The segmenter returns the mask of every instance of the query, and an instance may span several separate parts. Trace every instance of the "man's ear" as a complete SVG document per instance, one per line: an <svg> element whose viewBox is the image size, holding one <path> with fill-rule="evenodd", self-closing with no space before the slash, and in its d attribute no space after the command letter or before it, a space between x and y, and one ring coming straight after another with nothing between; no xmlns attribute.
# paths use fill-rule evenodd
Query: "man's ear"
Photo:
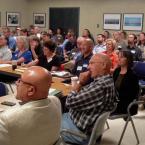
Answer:
<svg viewBox="0 0 145 145"><path fill-rule="evenodd" d="M34 86L30 86L28 89L28 96L30 96L34 95L36 90Z"/></svg>

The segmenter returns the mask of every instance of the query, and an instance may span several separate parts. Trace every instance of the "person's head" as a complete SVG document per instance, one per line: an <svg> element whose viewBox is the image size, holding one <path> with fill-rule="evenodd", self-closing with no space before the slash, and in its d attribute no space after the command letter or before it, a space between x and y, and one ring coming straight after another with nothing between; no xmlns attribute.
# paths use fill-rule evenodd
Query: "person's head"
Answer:
<svg viewBox="0 0 145 145"><path fill-rule="evenodd" d="M104 42L105 38L106 37L102 34L98 34L97 37L97 42L98 44L102 44Z"/></svg>
<svg viewBox="0 0 145 145"><path fill-rule="evenodd" d="M5 36L4 35L0 35L0 48L7 45L7 41Z"/></svg>
<svg viewBox="0 0 145 145"><path fill-rule="evenodd" d="M62 29L61 28L57 28L56 33L57 34L62 34Z"/></svg>
<svg viewBox="0 0 145 145"><path fill-rule="evenodd" d="M44 68L37 66L33 66L24 71L24 73L22 74L20 79L16 82L17 90L16 98L19 100L21 100L23 102L27 102L47 98L49 89L51 85L52 78L50 73Z"/></svg>
<svg viewBox="0 0 145 145"><path fill-rule="evenodd" d="M77 47L80 51L81 49L82 44L85 39L84 37L78 37L77 40Z"/></svg>
<svg viewBox="0 0 145 145"><path fill-rule="evenodd" d="M52 29L51 28L48 30L48 33L50 36L54 36L52 35L54 34Z"/></svg>
<svg viewBox="0 0 145 145"><path fill-rule="evenodd" d="M139 41L145 41L145 33L143 32L142 31L139 35Z"/></svg>
<svg viewBox="0 0 145 145"><path fill-rule="evenodd" d="M89 38L85 39L84 39L81 45L81 50L80 50L83 55L87 55L91 53L94 45L93 41Z"/></svg>
<svg viewBox="0 0 145 145"><path fill-rule="evenodd" d="M120 36L121 34L121 39L124 40L128 39L127 38L127 32L125 31L121 31L121 32Z"/></svg>
<svg viewBox="0 0 145 145"><path fill-rule="evenodd" d="M43 42L49 41L51 38L50 34L45 31L43 32L42 33L42 38Z"/></svg>
<svg viewBox="0 0 145 145"><path fill-rule="evenodd" d="M106 75L110 73L111 65L111 61L110 59L107 55L100 53L93 55L91 59L90 60L88 70L89 68L90 73L92 78L96 78L100 76Z"/></svg>
<svg viewBox="0 0 145 145"><path fill-rule="evenodd" d="M114 51L114 50L116 47L116 41L113 39L107 39L106 42L106 50L109 51Z"/></svg>
<svg viewBox="0 0 145 145"><path fill-rule="evenodd" d="M27 37L23 36L18 36L16 39L17 47L19 50L23 50L28 49L28 42Z"/></svg>
<svg viewBox="0 0 145 145"><path fill-rule="evenodd" d="M118 55L119 61L119 65L122 67L132 68L133 64L133 54L129 51L120 51Z"/></svg>
<svg viewBox="0 0 145 145"><path fill-rule="evenodd" d="M34 27L34 34L37 35L35 34L40 33L40 28L38 27Z"/></svg>
<svg viewBox="0 0 145 145"><path fill-rule="evenodd" d="M35 35L33 36L34 35L30 36L29 41L30 46L33 46L38 47L40 44L40 39L36 36Z"/></svg>
<svg viewBox="0 0 145 145"><path fill-rule="evenodd" d="M121 35L119 34L122 34L118 31L117 31L113 33L113 36L116 41L122 40L121 39Z"/></svg>
<svg viewBox="0 0 145 145"><path fill-rule="evenodd" d="M129 44L134 45L135 45L135 44L137 41L137 36L134 34L129 34L128 37L128 44L131 45Z"/></svg>
<svg viewBox="0 0 145 145"><path fill-rule="evenodd" d="M21 29L20 34L22 36L28 36L28 30L26 28L22 28L24 29Z"/></svg>
<svg viewBox="0 0 145 145"><path fill-rule="evenodd" d="M110 38L110 34L109 31L104 31L103 34L105 36L105 40Z"/></svg>
<svg viewBox="0 0 145 145"><path fill-rule="evenodd" d="M5 37L9 37L11 33L10 29L8 28L10 27L4 27L3 30L3 34Z"/></svg>
<svg viewBox="0 0 145 145"><path fill-rule="evenodd" d="M90 33L89 29L84 29L82 35L82 37L88 38L92 38L91 31Z"/></svg>
<svg viewBox="0 0 145 145"><path fill-rule="evenodd" d="M44 42L43 48L43 52L45 56L47 56L51 55L55 52L56 46L55 42L54 42L51 40Z"/></svg>

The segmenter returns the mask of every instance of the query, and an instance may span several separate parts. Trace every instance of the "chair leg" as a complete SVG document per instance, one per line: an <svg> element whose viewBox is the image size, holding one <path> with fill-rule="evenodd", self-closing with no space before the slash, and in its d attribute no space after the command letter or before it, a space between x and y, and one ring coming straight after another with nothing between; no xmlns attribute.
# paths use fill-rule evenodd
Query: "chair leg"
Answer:
<svg viewBox="0 0 145 145"><path fill-rule="evenodd" d="M108 121L106 121L106 123L107 129L111 129L110 128Z"/></svg>
<svg viewBox="0 0 145 145"><path fill-rule="evenodd" d="M10 83L9 86L10 88L12 93L14 94L14 91Z"/></svg>
<svg viewBox="0 0 145 145"><path fill-rule="evenodd" d="M124 127L119 141L118 144L119 145L121 144L122 140L124 135L129 121L129 117L128 117Z"/></svg>
<svg viewBox="0 0 145 145"><path fill-rule="evenodd" d="M131 125L132 123L133 131L134 131L137 142L137 144L139 144L139 140L136 129L134 123L132 119L132 117L130 117Z"/></svg>

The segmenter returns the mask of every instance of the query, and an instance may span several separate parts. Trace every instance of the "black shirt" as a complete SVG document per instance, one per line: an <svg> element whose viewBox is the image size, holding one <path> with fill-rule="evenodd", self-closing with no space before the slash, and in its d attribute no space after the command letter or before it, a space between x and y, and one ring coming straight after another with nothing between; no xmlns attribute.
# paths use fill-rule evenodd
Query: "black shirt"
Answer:
<svg viewBox="0 0 145 145"><path fill-rule="evenodd" d="M91 58L93 54L91 52L87 57L83 58L85 57L83 55L79 55L76 60L75 63L75 65L72 71L72 74L79 76L81 72L84 72L88 70L88 65Z"/></svg>
<svg viewBox="0 0 145 145"><path fill-rule="evenodd" d="M53 66L58 67L60 67L61 62L59 56L55 55L51 58L52 59L47 60L46 56L42 55L37 59L39 60L38 65L43 67L50 71L51 71L51 70Z"/></svg>

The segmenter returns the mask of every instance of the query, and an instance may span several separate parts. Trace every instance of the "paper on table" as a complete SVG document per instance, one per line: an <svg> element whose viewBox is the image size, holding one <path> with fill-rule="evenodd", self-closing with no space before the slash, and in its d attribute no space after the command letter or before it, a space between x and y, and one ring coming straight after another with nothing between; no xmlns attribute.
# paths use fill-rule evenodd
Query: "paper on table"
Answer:
<svg viewBox="0 0 145 145"><path fill-rule="evenodd" d="M68 75L70 75L70 73L65 71L54 71L50 73L53 75L54 75L62 77Z"/></svg>
<svg viewBox="0 0 145 145"><path fill-rule="evenodd" d="M54 95L54 96L61 93L62 92L58 90L53 88L50 88L49 91L49 95Z"/></svg>
<svg viewBox="0 0 145 145"><path fill-rule="evenodd" d="M0 64L0 68L5 67L13 66L10 64Z"/></svg>
<svg viewBox="0 0 145 145"><path fill-rule="evenodd" d="M26 70L19 69L15 69L15 71L22 72L22 73Z"/></svg>

